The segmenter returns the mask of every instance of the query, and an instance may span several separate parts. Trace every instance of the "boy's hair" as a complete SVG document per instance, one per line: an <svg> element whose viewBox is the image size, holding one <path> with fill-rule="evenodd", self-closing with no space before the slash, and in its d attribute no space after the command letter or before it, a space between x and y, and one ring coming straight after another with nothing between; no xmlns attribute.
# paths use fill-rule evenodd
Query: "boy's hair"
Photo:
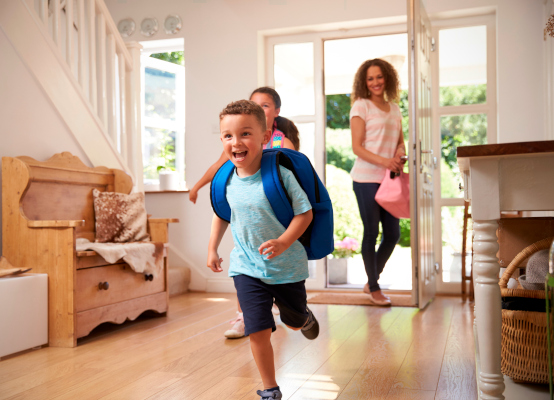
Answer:
<svg viewBox="0 0 554 400"><path fill-rule="evenodd" d="M300 141L298 128L296 126L292 121L284 117L278 116L274 119L278 130L280 130L292 143L294 147L297 152L300 148ZM277 110L281 107L281 99L279 95L276 90L270 87L264 86L266 87L260 87L256 89L251 93L250 98L256 93L261 93L269 95L272 99ZM273 129L273 127L268 127L269 129Z"/></svg>
<svg viewBox="0 0 554 400"><path fill-rule="evenodd" d="M232 115L253 115L262 128L262 132L267 130L265 114L262 108L256 103L252 101L248 100L240 100L228 104L220 113L219 116L220 122L225 116Z"/></svg>
<svg viewBox="0 0 554 400"><path fill-rule="evenodd" d="M393 66L388 62L384 60L376 58L376 59L367 60L360 66L356 73L353 85L351 100L352 105L357 99L370 99L371 95L367 87L367 70L372 66L377 66L381 69L385 82L385 101L398 102L399 98L399 80L397 72Z"/></svg>

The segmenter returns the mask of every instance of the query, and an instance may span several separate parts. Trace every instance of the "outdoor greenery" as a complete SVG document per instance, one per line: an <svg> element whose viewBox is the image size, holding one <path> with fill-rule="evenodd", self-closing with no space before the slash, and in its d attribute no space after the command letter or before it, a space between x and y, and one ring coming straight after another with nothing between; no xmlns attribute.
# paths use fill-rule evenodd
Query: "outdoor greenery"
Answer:
<svg viewBox="0 0 554 400"><path fill-rule="evenodd" d="M158 174L160 170L175 170L176 165L175 148L175 132L169 130L146 127L143 137L144 142L146 148L151 152L142 156L146 156L148 161L144 163L144 179L158 179Z"/></svg>
<svg viewBox="0 0 554 400"><path fill-rule="evenodd" d="M176 64L184 66L184 52L182 51L176 51L178 52L162 53L155 53L150 55L150 57L158 59Z"/></svg>
<svg viewBox="0 0 554 400"><path fill-rule="evenodd" d="M327 153L327 184L335 212L335 239L340 240L350 236L361 242L363 230L349 172L354 164L355 157L352 151L349 124L350 94L338 94L326 96L327 114L326 145ZM460 177L456 156L457 146L486 144L487 121L485 113L466 115L445 116L441 117L441 197L460 197L461 193L459 189ZM486 84L440 88L440 106L451 106L467 104L478 104L486 102ZM444 227L443 241L445 245L451 242L453 250L457 251L458 227L460 220L460 207L443 207L442 214L443 223L451 228ZM405 141L408 142L408 91L401 91L399 105L402 115L402 125ZM410 247L410 219L400 219L401 236L399 244L406 247Z"/></svg>

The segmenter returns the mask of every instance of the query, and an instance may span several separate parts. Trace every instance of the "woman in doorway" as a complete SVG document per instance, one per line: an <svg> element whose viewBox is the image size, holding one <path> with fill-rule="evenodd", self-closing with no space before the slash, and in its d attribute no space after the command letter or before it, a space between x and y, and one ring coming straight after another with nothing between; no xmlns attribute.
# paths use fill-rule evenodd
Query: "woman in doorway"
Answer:
<svg viewBox="0 0 554 400"><path fill-rule="evenodd" d="M382 306L391 305L390 299L381 292L378 280L400 237L399 220L382 208L375 200L375 195L385 175L386 170L397 172L402 171L404 161L401 157L406 153L403 139L400 108L397 103L399 98L399 84L398 75L392 64L380 59L372 59L364 62L359 68L355 76L351 101L350 122L353 152L357 157L351 172L355 192L364 229L361 251L368 280L363 290L368 294L373 304ZM377 237L379 232L379 223L382 223L382 239L377 251L375 250Z"/></svg>

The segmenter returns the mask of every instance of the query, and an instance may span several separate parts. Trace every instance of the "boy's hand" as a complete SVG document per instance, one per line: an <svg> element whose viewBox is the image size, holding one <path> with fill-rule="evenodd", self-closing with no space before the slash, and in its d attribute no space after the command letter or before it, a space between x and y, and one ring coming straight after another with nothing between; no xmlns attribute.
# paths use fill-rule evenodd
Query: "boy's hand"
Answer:
<svg viewBox="0 0 554 400"><path fill-rule="evenodd" d="M214 272L222 272L221 264L223 261L223 259L218 257L220 256L216 253L209 252L211 253L208 254L207 267L209 268Z"/></svg>
<svg viewBox="0 0 554 400"><path fill-rule="evenodd" d="M290 245L286 245L284 241L277 239L272 239L265 242L260 246L258 250L261 255L268 255L267 260L271 259L276 257L281 254L286 250L287 250Z"/></svg>

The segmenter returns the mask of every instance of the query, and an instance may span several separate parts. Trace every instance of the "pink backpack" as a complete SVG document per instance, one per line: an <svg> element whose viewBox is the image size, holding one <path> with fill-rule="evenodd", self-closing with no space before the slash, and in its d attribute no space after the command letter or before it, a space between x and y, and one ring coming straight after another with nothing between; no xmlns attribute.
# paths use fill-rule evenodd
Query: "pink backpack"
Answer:
<svg viewBox="0 0 554 400"><path fill-rule="evenodd" d="M385 175L385 177L375 196L375 199L377 203L392 215L397 218L410 218L410 208L409 175L403 172L398 176L391 177L391 172L387 168Z"/></svg>

